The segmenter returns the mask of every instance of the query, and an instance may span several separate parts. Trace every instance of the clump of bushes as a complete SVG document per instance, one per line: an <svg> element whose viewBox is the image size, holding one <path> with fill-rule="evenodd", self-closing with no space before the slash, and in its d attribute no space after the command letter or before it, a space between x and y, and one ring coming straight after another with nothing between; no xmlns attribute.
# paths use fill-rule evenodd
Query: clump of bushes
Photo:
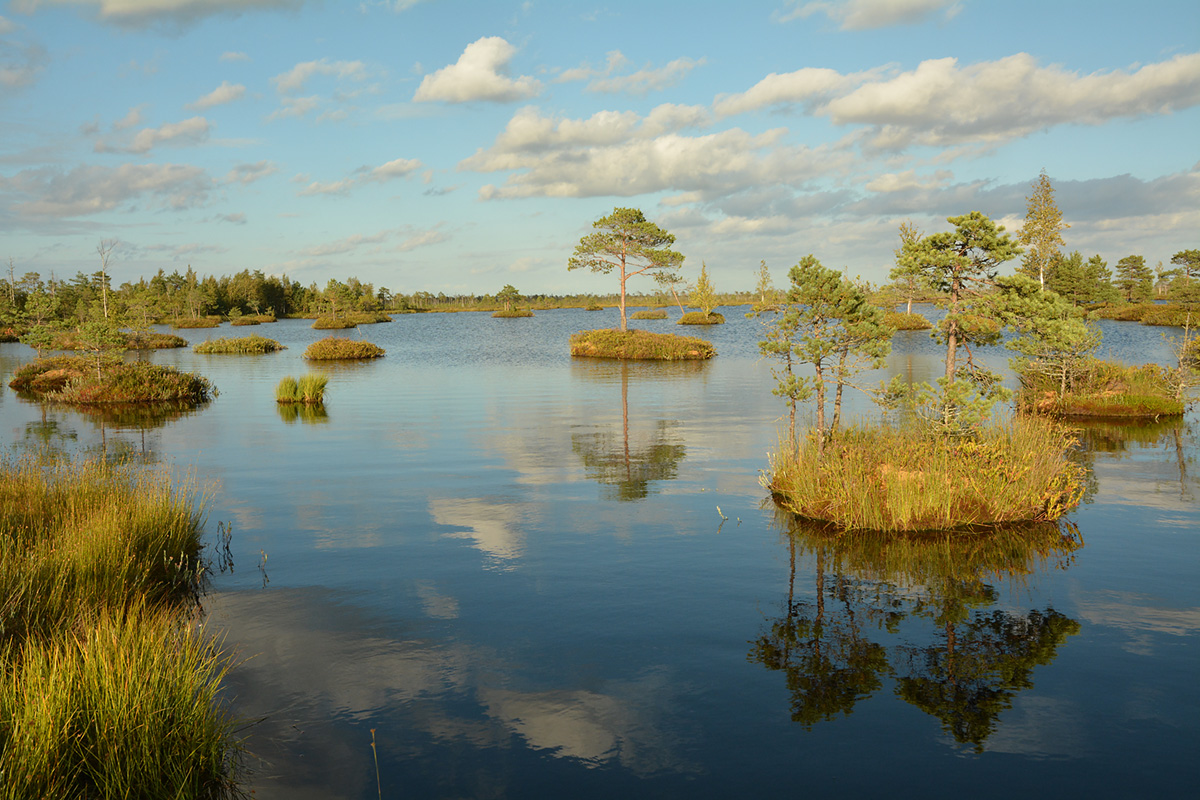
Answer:
<svg viewBox="0 0 1200 800"><path fill-rule="evenodd" d="M345 314L345 319L357 325L374 324L385 323L393 321L392 317L385 313L373 311L353 311Z"/></svg>
<svg viewBox="0 0 1200 800"><path fill-rule="evenodd" d="M668 315L665 310L650 310L640 310L635 312L630 315L630 319L638 320L653 319L666 319Z"/></svg>
<svg viewBox="0 0 1200 800"><path fill-rule="evenodd" d="M171 321L172 328L181 329L192 329L211 328L218 327L221 321L219 318L209 317L186 317L184 318L177 318Z"/></svg>
<svg viewBox="0 0 1200 800"><path fill-rule="evenodd" d="M277 386L276 393L277 402L283 404L292 404L296 403L313 405L323 403L324 395L329 379L327 375L320 373L310 373L303 376L298 380L290 376L283 377Z"/></svg>
<svg viewBox="0 0 1200 800"><path fill-rule="evenodd" d="M604 306L596 303L592 303L587 306L585 310L594 311L600 311L604 310Z"/></svg>
<svg viewBox="0 0 1200 800"><path fill-rule="evenodd" d="M272 314L255 314L253 315L244 315L231 318L231 325L235 326L254 325L269 323L273 323L277 321L276 317Z"/></svg>
<svg viewBox="0 0 1200 800"><path fill-rule="evenodd" d="M327 315L317 317L311 325L312 329L325 330L336 330L354 328L357 324L344 317Z"/></svg>
<svg viewBox="0 0 1200 800"><path fill-rule="evenodd" d="M724 324L725 320L724 316L715 312L692 311L683 314L677 324L684 325L701 325Z"/></svg>
<svg viewBox="0 0 1200 800"><path fill-rule="evenodd" d="M327 337L311 344L305 351L303 358L311 360L334 360L367 359L382 357L386 354L385 350L369 342L335 337Z"/></svg>
<svg viewBox="0 0 1200 800"><path fill-rule="evenodd" d="M1156 326L1183 327L1195 327L1200 321L1200 307L1180 304L1169 304L1167 305L1155 305L1144 313L1141 318L1142 324Z"/></svg>
<svg viewBox="0 0 1200 800"><path fill-rule="evenodd" d="M94 361L83 357L54 356L27 363L17 370L9 384L14 390L57 402L82 405L126 403L151 403L169 401L196 403L207 401L216 394L216 390L206 378L191 373L181 372L169 366L138 362L109 365L98 374Z"/></svg>
<svg viewBox="0 0 1200 800"><path fill-rule="evenodd" d="M133 350L182 348L188 345L187 340L177 335L153 332L138 331L127 334L126 348Z"/></svg>
<svg viewBox="0 0 1200 800"><path fill-rule="evenodd" d="M491 316L497 318L519 318L534 317L533 310L526 308L514 308L512 309L503 309L495 311Z"/></svg>
<svg viewBox="0 0 1200 800"><path fill-rule="evenodd" d="M916 430L883 427L845 428L818 453L817 432L801 440L795 447L785 442L771 459L770 474L763 479L779 505L803 518L819 521L843 530L910 531L959 529L1056 520L1080 503L1085 487L1083 469L1066 457L1076 444L1071 435L1037 418L1019 418L1007 425L983 429L971 437L938 437Z"/></svg>
<svg viewBox="0 0 1200 800"><path fill-rule="evenodd" d="M252 335L243 337L220 338L203 342L193 348L196 353L205 354L263 354L287 348L277 341L266 337Z"/></svg>
<svg viewBox="0 0 1200 800"><path fill-rule="evenodd" d="M887 311L884 317L884 324L898 331L927 330L932 328L930 321L921 314L891 311Z"/></svg>
<svg viewBox="0 0 1200 800"><path fill-rule="evenodd" d="M1122 321L1140 321L1146 313L1154 309L1155 305L1151 303L1138 303L1134 304L1127 304L1105 305L1095 309L1090 313L1094 318Z"/></svg>
<svg viewBox="0 0 1200 800"><path fill-rule="evenodd" d="M172 487L165 473L114 468L101 462L47 466L32 460L0 463L5 499L0 511L0 605L5 623L0 628L0 768L6 797L234 797L234 773L241 746L219 693L230 662L203 632L184 622L201 589L201 515L189 500L193 492Z"/></svg>
<svg viewBox="0 0 1200 800"><path fill-rule="evenodd" d="M1092 359L1075 373L1069 389L1063 393L1057 376L1031 371L1021 372L1017 406L1024 411L1067 417L1085 417L1151 419L1163 416L1178 416L1184 412L1184 404L1178 395L1171 371L1154 364L1132 366Z"/></svg>
<svg viewBox="0 0 1200 800"><path fill-rule="evenodd" d="M657 333L641 330L600 329L580 332L570 337L570 352L574 356L639 360L700 360L710 358L717 353L710 342L696 338Z"/></svg>

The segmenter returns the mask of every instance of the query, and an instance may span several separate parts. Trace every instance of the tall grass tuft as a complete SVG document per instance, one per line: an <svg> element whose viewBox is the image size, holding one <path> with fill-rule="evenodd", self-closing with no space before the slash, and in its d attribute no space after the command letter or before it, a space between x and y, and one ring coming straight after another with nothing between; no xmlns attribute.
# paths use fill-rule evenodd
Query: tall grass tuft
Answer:
<svg viewBox="0 0 1200 800"><path fill-rule="evenodd" d="M311 360L333 360L368 359L381 357L385 355L385 350L369 342L335 337L327 337L311 344L305 351L303 358Z"/></svg>
<svg viewBox="0 0 1200 800"><path fill-rule="evenodd" d="M576 333L570 337L570 351L573 356L638 360L701 360L710 358L717 353L710 342L697 338L657 333L633 329L622 331L615 329L598 329Z"/></svg>
<svg viewBox="0 0 1200 800"><path fill-rule="evenodd" d="M263 336L252 335L243 337L220 338L203 342L193 348L196 353L207 354L263 354L287 348L277 341Z"/></svg>
<svg viewBox="0 0 1200 800"><path fill-rule="evenodd" d="M1079 374L1068 392L1060 393L1058 379L1050 375L1029 371L1021 373L1018 405L1022 410L1062 417L1080 417L1153 419L1165 416L1177 416L1184 413L1184 402L1177 397L1169 371L1155 364L1133 366L1093 359Z"/></svg>
<svg viewBox="0 0 1200 800"><path fill-rule="evenodd" d="M1066 458L1076 443L1072 436L1042 420L1022 417L1002 426L986 429L973 439L948 439L906 429L853 427L842 430L819 457L815 435L804 438L795 448L783 441L771 460L770 475L763 480L782 507L804 518L825 522L841 530L914 531L959 529L1056 520L1080 503L1085 488L1083 469Z"/></svg>
<svg viewBox="0 0 1200 800"><path fill-rule="evenodd" d="M294 403L311 404L322 404L329 377L322 373L309 373L297 379L290 376L283 378L277 386L276 393L277 402L288 404Z"/></svg>

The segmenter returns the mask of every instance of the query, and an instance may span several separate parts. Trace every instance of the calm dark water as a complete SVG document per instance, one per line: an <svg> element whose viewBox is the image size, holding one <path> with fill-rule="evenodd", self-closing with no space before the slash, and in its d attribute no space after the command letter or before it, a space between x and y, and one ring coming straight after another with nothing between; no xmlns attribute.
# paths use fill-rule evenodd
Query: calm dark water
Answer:
<svg viewBox="0 0 1200 800"><path fill-rule="evenodd" d="M713 339L720 355L709 363L677 365L571 360L565 341L577 329L613 324L614 312L549 311L527 320L496 320L485 314L413 315L346 333L388 348L382 361L332 367L325 417L284 418L272 399L278 378L308 371L300 353L321 335L302 320L249 328L181 332L193 340L257 332L291 348L268 356L203 356L176 350L149 357L209 376L222 394L204 409L147 424L38 407L3 391L0 426L11 449L103 450L163 463L207 486L208 529L231 525L234 571L217 574L207 605L209 623L240 656L227 688L235 710L249 721L250 786L259 798L378 797L731 797L765 789L825 796L1181 796L1200 786L1200 519L1196 417L1139 431L1104 427L1089 432L1083 458L1094 474L1088 501L1059 530L1030 532L1022 542L984 538L884 548L870 539L825 539L776 516L757 482L784 413L757 352L758 324L727 308L728 325L688 332ZM1105 349L1128 362L1168 360L1160 329L1106 322ZM937 377L940 354L924 333L898 335L887 374ZM0 345L0 368L6 376L32 353L21 345ZM645 321L644 328L679 331L671 322ZM857 399L853 414L874 413Z"/></svg>

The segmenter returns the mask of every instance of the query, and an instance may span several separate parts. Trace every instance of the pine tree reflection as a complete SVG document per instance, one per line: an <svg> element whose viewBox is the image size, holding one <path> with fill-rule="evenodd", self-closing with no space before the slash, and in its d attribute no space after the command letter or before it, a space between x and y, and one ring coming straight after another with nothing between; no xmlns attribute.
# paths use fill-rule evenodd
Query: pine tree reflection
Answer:
<svg viewBox="0 0 1200 800"><path fill-rule="evenodd" d="M1017 693L1032 686L1032 668L1052 662L1065 639L1079 631L1079 623L1050 608L1018 614L992 607L999 597L994 583L1024 580L1043 569L1068 567L1083 541L1073 524L1047 524L1019 530L915 536L884 536L868 533L833 533L780 512L776 519L785 534L790 556L789 589L784 611L753 644L747 659L786 673L792 719L806 726L852 712L856 703L880 690L884 679L894 679L894 694L940 720L944 731L957 741L980 751ZM796 554L814 562L815 601L795 601Z"/></svg>
<svg viewBox="0 0 1200 800"><path fill-rule="evenodd" d="M572 449L582 459L587 475L605 487L605 498L623 501L634 501L644 499L649 495L652 482L670 480L676 477L679 462L684 458L686 448L672 435L676 422L668 420L658 420L648 435L644 433L631 442L628 393L629 387L630 365L622 361L620 365L621 384L622 428L620 442L614 433L607 431L572 434Z"/></svg>

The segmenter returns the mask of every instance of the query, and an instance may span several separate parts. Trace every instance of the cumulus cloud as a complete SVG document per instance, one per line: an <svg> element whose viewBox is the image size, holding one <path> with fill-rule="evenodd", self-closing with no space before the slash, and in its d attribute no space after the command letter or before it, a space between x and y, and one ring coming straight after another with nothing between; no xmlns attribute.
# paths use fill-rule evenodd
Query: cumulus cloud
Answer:
<svg viewBox="0 0 1200 800"><path fill-rule="evenodd" d="M644 119L631 112L600 112L585 120L544 118L535 108L524 108L516 114L491 148L479 151L459 164L460 169L480 172L513 171L502 187L487 185L479 193L483 199L536 196L570 197L627 196L664 191L696 191L714 197L755 185L796 184L846 165L845 158L828 148L812 149L782 144L785 129L772 129L756 136L739 129L697 136L682 135L679 130L704 118L702 113L688 107L670 106L658 108Z"/></svg>
<svg viewBox="0 0 1200 800"><path fill-rule="evenodd" d="M31 13L41 6L79 6L91 8L100 20L126 27L143 27L156 24L183 25L190 24L210 16L223 15L237 16L247 11L258 10L293 9L302 6L306 0L15 0L14 7L23 12Z"/></svg>
<svg viewBox="0 0 1200 800"><path fill-rule="evenodd" d="M248 185L256 181L267 177L277 172L279 168L271 162L264 160L252 163L246 163L235 165L226 175L223 180L224 183L236 183L244 185Z"/></svg>
<svg viewBox="0 0 1200 800"><path fill-rule="evenodd" d="M366 78L366 66L360 61L331 61L327 59L316 61L302 62L295 65L291 70L271 78L271 82L279 93L286 94L302 91L308 80L318 75L357 80Z"/></svg>
<svg viewBox="0 0 1200 800"><path fill-rule="evenodd" d="M374 168L363 167L364 180L371 181L386 181L409 176L423 166L418 159L396 159Z"/></svg>
<svg viewBox="0 0 1200 800"><path fill-rule="evenodd" d="M213 182L204 170L194 166L175 164L125 164L117 167L79 166L67 172L49 168L24 170L9 178L0 178L0 187L24 197L12 206L21 215L37 216L74 217L134 207L144 199L154 205L177 209L191 208L205 203Z"/></svg>
<svg viewBox="0 0 1200 800"><path fill-rule="evenodd" d="M111 128L115 131L124 130L141 124L143 120L143 112L146 107L145 105L140 105L130 109L123 118L114 122Z"/></svg>
<svg viewBox="0 0 1200 800"><path fill-rule="evenodd" d="M230 62L249 61L250 57L246 53L238 51L225 51L219 58L220 61L225 62Z"/></svg>
<svg viewBox="0 0 1200 800"><path fill-rule="evenodd" d="M398 158L376 167L364 166L357 169L352 176L337 181L327 182L313 181L297 192L298 196L335 195L344 195L357 185L362 183L383 182L409 177L422 168L423 164L419 160ZM310 179L306 176L297 176L291 179L295 182L304 182Z"/></svg>
<svg viewBox="0 0 1200 800"><path fill-rule="evenodd" d="M834 69L809 67L788 73L771 73L745 92L731 95L719 95L713 102L714 111L721 116L728 116L764 108L799 104L811 106L835 97L840 93L856 88L876 74L878 70L843 75Z"/></svg>
<svg viewBox="0 0 1200 800"><path fill-rule="evenodd" d="M94 150L99 153L119 153L145 154L155 147L164 144L180 146L194 145L204 141L208 138L210 127L208 122L202 117L195 117L176 123L167 123L157 128L145 128L139 131L127 145L115 145L100 141L95 142Z"/></svg>
<svg viewBox="0 0 1200 800"><path fill-rule="evenodd" d="M239 84L231 84L225 80L217 88L186 106L190 108L201 110L229 103L239 99L245 94L246 86Z"/></svg>
<svg viewBox="0 0 1200 800"><path fill-rule="evenodd" d="M857 30L874 29L905 24L915 24L940 13L943 20L951 20L961 9L961 3L956 0L849 0L813 2L792 1L793 9L778 16L782 22L822 13L844 30Z"/></svg>
<svg viewBox="0 0 1200 800"><path fill-rule="evenodd" d="M355 180L350 178L329 182L322 182L316 181L312 182L296 193L300 196L335 195L345 195L355 184Z"/></svg>
<svg viewBox="0 0 1200 800"><path fill-rule="evenodd" d="M517 50L502 37L482 37L468 45L456 63L442 68L424 77L413 97L414 102L439 102L456 103L475 101L510 102L531 98L541 91L541 83L531 76L507 77L508 65Z"/></svg>
<svg viewBox="0 0 1200 800"><path fill-rule="evenodd" d="M668 88L676 84L695 68L704 64L706 59L694 60L687 57L674 60L662 67L654 68L649 65L631 74L619 75L613 74L629 62L620 51L612 51L607 54L607 63L603 69L594 69L586 63L577 68L566 70L559 75L555 82L563 82L583 80L589 81L586 90L599 93L625 93L640 95Z"/></svg>

